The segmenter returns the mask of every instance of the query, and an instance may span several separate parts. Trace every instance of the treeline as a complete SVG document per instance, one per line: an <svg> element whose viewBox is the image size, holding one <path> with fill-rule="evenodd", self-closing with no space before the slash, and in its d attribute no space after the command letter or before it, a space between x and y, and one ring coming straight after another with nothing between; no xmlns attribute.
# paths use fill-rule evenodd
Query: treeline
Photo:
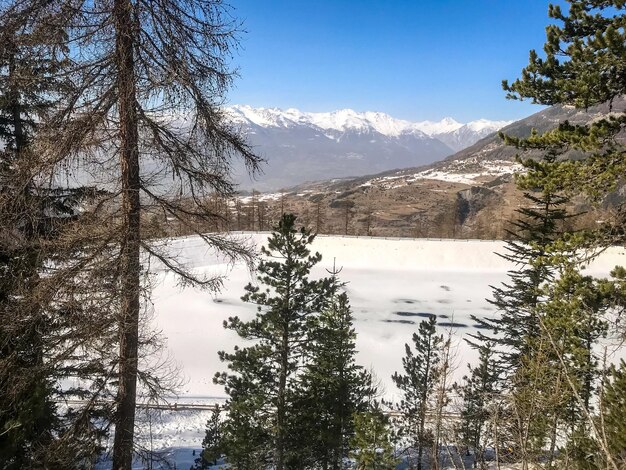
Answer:
<svg viewBox="0 0 626 470"><path fill-rule="evenodd" d="M435 317L423 322L413 337L413 346L407 344L402 373L392 376L405 398L397 404L399 413L391 418L388 412L397 406L383 401L374 375L356 363L356 336L349 301L338 276L340 269L332 270L329 277L313 280L309 278L310 270L322 259L319 253L312 254L309 248L315 237L307 228L296 229L296 216L285 213L263 250L264 257L257 268L257 285L247 285L242 300L258 305L256 317L246 323L237 317L224 321L224 327L234 331L251 346L235 347L233 352L219 352L220 359L228 365L228 371L216 374L214 382L224 386L229 398L223 408L218 407L208 423L202 452L194 468L203 469L221 465L239 469L341 469L354 466L363 469L392 469L410 452L410 462L439 461L438 450L443 436L441 432L435 436L425 418L432 412L431 401L437 391L440 412L445 408L450 385L448 365L450 341L436 334Z"/></svg>

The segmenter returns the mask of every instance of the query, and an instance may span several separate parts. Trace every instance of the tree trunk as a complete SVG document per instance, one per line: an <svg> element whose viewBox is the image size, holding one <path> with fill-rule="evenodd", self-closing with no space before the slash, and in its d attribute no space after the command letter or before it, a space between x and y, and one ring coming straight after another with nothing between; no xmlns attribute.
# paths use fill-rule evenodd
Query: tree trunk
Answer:
<svg viewBox="0 0 626 470"><path fill-rule="evenodd" d="M136 109L136 94L133 50L134 44L134 29L132 17L132 3L128 0L115 0L113 12L116 32L116 43L115 60L117 68L117 82L120 128L120 156L123 224L120 265L121 305L119 320L119 378L113 454L113 470L130 470L132 462L137 382L138 342L138 330L140 303L140 193L138 134L138 121Z"/></svg>
<svg viewBox="0 0 626 470"><path fill-rule="evenodd" d="M289 339L288 320L284 319L285 323L283 330L282 343L279 383L277 402L277 429L276 452L276 470L284 470L285 458L284 459L285 436L286 400L286 387L288 367L289 349Z"/></svg>
<svg viewBox="0 0 626 470"><path fill-rule="evenodd" d="M432 334L428 340L428 348L426 352L426 367L423 379L418 421L418 457L417 470L422 470L422 464L424 441L425 431L426 407L426 403L428 396L428 391L430 379L430 372L432 348Z"/></svg>

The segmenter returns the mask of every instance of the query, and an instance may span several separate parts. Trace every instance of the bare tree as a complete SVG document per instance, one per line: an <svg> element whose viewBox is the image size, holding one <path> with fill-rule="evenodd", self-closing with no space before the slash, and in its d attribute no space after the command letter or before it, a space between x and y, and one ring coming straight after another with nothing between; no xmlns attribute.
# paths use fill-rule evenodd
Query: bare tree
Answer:
<svg viewBox="0 0 626 470"><path fill-rule="evenodd" d="M58 42L67 49L66 65L60 73L75 85L61 100L55 113L46 123L38 150L45 158L51 178L59 178L70 167L82 178L109 190L110 196L93 210L100 227L106 227L92 247L113 246L114 274L118 293L117 338L119 352L115 375L117 382L113 468L130 469L132 459L139 352L139 319L142 308L143 276L147 268L142 253L156 257L162 265L178 274L183 282L212 289L220 287L220 278L197 278L168 255L166 247L149 243L142 221L145 211L158 207L171 219L197 233L198 222L215 218L207 198L210 194L230 195L234 189L229 177L232 157L241 156L250 170L255 171L259 161L242 139L230 128L220 109L224 94L233 79L226 63L230 52L236 45L237 24L229 20L227 7L219 1L187 0L113 0L95 3L82 0L8 1L2 13L14 25L47 23L66 33ZM213 234L198 234L202 239L231 257L251 258L250 250L235 241ZM194 205L183 204L181 194Z"/></svg>
<svg viewBox="0 0 626 470"><path fill-rule="evenodd" d="M87 396L91 391L84 385L86 378L98 393L107 391L97 383L108 374L107 361L110 357L109 296L103 295L107 290L107 270L87 269L78 277L73 269L87 260L84 230L94 198L104 196L103 192L84 187L63 188L51 185L43 176L44 167L36 145L42 127L57 100L72 88L72 83L59 71L64 65L63 31L47 23L19 22L7 14L7 3L0 3L0 273L0 420L3 431L0 437L0 459L7 468L29 468L35 465L60 468L74 468L95 458L99 452L98 443L105 430L97 429L92 418L106 414L106 406L87 401L85 405L62 413L54 404L55 400ZM58 389L57 382L67 378L79 379L72 388ZM99 331L99 339L94 339L94 331ZM86 287L94 294L88 297Z"/></svg>
<svg viewBox="0 0 626 470"><path fill-rule="evenodd" d="M372 202L368 199L364 208L364 217L363 219L365 227L365 234L368 236L372 236L372 226L374 219L374 208Z"/></svg>

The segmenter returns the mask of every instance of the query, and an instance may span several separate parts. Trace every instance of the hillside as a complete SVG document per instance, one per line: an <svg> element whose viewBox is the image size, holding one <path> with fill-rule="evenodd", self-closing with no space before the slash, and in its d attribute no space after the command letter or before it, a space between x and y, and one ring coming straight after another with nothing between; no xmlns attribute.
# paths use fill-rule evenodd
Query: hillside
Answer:
<svg viewBox="0 0 626 470"><path fill-rule="evenodd" d="M505 145L495 133L441 161L421 166L389 171L357 178L340 178L299 185L280 192L257 196L254 201L265 204L267 213L278 212L276 201L280 200L280 206L297 213L309 224L323 233L366 234L381 236L449 237L454 238L501 238L506 236L507 223L522 200L520 192L514 187L513 174L522 168L515 161L517 150ZM504 127L501 131L514 136L528 136L533 128L540 132L554 128L560 120L568 120L572 123L584 123L600 118L610 112L626 109L626 100L621 99L614 103L612 110L606 105L591 108L585 111L567 107L551 107ZM606 213L598 213L580 202L575 200L576 210L588 211L580 223L593 225L595 221L606 218ZM525 153L523 158L540 156L532 153Z"/></svg>

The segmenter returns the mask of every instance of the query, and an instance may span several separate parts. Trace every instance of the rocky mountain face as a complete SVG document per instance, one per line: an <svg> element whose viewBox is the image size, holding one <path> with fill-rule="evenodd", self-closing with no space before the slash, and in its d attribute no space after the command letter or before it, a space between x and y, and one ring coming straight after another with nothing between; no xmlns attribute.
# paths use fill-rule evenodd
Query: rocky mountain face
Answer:
<svg viewBox="0 0 626 470"><path fill-rule="evenodd" d="M373 112L358 113L348 109L327 113L307 113L294 109L281 110L276 108L254 108L247 106L235 106L225 109L234 125L240 128L256 151L268 161L263 168L263 174L254 181L249 181L242 168L237 171L241 189L271 190L307 182L377 173L393 169L420 166L438 161L492 133L508 123L483 120L462 124L450 118L437 122L428 121L414 122L396 119L386 114Z"/></svg>
<svg viewBox="0 0 626 470"><path fill-rule="evenodd" d="M299 214L305 223L322 233L343 233L357 235L475 238L505 238L508 224L523 200L513 181L513 175L523 169L515 160L517 150L506 146L497 135L493 134L441 161L422 166L384 172L376 175L356 178L341 178L296 186L284 192L256 196L256 201L266 203L269 209L278 199L282 208ZM566 107L551 107L501 129L508 134L521 137L528 136L533 128L541 133L557 126L559 121L568 120L572 123L585 123L601 118L612 112L620 112L626 109L626 100L618 100L611 108L605 105L583 110ZM585 210L587 214L579 220L581 224L592 226L599 220L606 220L611 211L610 205L624 200L623 188L607 199L605 207L597 209L589 207L581 200L572 201L576 211ZM522 157L540 157L540 154L526 153Z"/></svg>

